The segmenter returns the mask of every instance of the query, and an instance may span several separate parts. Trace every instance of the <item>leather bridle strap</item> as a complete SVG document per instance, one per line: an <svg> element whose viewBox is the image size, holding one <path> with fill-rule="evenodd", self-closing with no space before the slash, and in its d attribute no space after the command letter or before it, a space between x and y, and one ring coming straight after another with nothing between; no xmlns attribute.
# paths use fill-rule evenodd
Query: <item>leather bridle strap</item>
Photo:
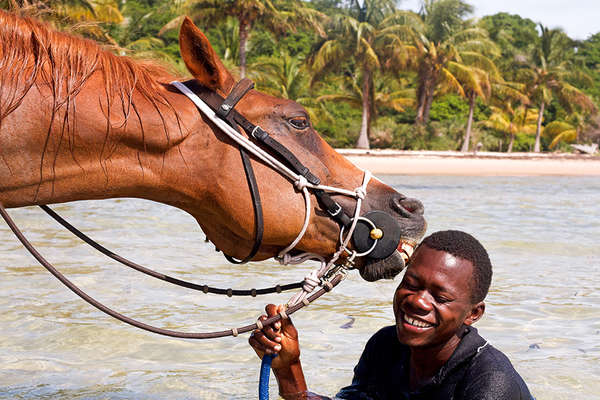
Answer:
<svg viewBox="0 0 600 400"><path fill-rule="evenodd" d="M227 97L215 111L221 118L226 119L230 113L245 94L250 90L254 88L254 82L247 78L244 78L236 84Z"/></svg>
<svg viewBox="0 0 600 400"><path fill-rule="evenodd" d="M261 245L264 232L264 223L261 198L253 168L248 153L243 147L239 147L239 150L253 204L255 228L253 247L245 258L238 260L233 257L223 253L226 259L233 264L243 264L249 262L257 253ZM232 128L237 129L237 124L233 117L230 113L245 94L254 87L254 83L250 79L244 78L236 84L229 94L215 110L216 114L229 123Z"/></svg>
<svg viewBox="0 0 600 400"><path fill-rule="evenodd" d="M341 267L348 269L352 268L354 259L358 253L348 247L360 217L361 205L367 194L367 187L372 176L369 171L364 170L362 184L353 190L321 184L317 178L286 148L270 136L258 126L253 124L233 108L227 109L227 119L221 118L216 111L225 100L215 92L201 85L195 80L184 82L174 81L170 83L191 100L203 115L234 143L244 148L261 162L292 182L295 189L304 196L305 216L303 225L295 239L275 256L283 265L296 264L310 259L319 261L321 265L305 277L302 291L290 299L287 305L293 305L305 300L326 274L341 264L336 264L344 254L349 255ZM340 246L328 261L321 255L309 252L292 255L290 253L302 239L307 231L311 216L311 191L331 217L341 225L340 234ZM340 205L331 198L328 193L334 193L356 198L356 205L352 218L347 216ZM227 121L232 118L248 135L242 134ZM374 249L378 239L375 239L374 245L366 252L359 254L363 257Z"/></svg>

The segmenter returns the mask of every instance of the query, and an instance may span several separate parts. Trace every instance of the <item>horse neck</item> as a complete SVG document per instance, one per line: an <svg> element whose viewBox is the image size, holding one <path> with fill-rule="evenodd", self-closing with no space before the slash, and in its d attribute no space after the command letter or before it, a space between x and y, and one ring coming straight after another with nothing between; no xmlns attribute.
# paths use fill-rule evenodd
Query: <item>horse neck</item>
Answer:
<svg viewBox="0 0 600 400"><path fill-rule="evenodd" d="M39 82L26 94L18 108L0 122L0 202L9 207L56 203L79 200L130 197L144 198L183 207L191 193L203 193L203 180L201 174L194 177L193 185L189 177L189 146L183 146L191 131L195 129L200 121L196 110L187 99L169 91L166 85L155 85L157 92L150 95L137 89L129 93L107 91L105 79L100 72L95 72L75 95L58 105L54 89Z"/></svg>

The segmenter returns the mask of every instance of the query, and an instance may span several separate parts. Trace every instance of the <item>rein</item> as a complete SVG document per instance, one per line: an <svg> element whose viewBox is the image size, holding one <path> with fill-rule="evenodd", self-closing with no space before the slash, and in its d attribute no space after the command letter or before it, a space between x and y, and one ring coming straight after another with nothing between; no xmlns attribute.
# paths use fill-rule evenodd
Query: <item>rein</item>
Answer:
<svg viewBox="0 0 600 400"><path fill-rule="evenodd" d="M301 288L302 282L293 283L282 285L277 285L273 287L260 289L239 290L229 288L225 289L212 287L207 285L202 285L172 277L158 272L131 261L113 252L92 239L88 236L76 228L46 205L40 205L39 207L60 224L80 239L104 255L126 266L157 279L194 290L201 291L206 294L209 293L213 294L226 295L229 297L236 296L253 296L276 293Z"/></svg>
<svg viewBox="0 0 600 400"><path fill-rule="evenodd" d="M324 281L323 287L309 297L304 301L288 308L287 310L280 313L263 321L258 320L253 324L227 330L201 333L193 332L184 332L165 329L144 323L126 316L106 306L87 294L73 283L61 273L39 253L18 228L1 203L0 205L0 214L18 239L40 264L44 267L62 283L77 295L84 300L101 311L114 318L138 328L158 334L172 337L188 339L207 339L231 336L238 336L238 334L252 331L272 324L282 319L288 318L289 315L306 306L339 284L345 275L345 269L341 268L337 270L329 276Z"/></svg>

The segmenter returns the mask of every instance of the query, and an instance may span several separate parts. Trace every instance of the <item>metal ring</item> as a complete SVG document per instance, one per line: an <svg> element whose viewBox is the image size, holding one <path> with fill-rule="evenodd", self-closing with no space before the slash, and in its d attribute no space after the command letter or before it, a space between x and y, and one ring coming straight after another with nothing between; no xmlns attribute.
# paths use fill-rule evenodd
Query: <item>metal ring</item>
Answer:
<svg viewBox="0 0 600 400"><path fill-rule="evenodd" d="M361 257L367 255L374 250L374 249L377 244L379 239L374 239L374 242L372 246L366 251L362 253L356 253L356 256ZM378 228L377 227L373 222L366 218L362 217L358 217L356 221L360 221L360 220L364 221L374 229ZM345 239L343 238L343 234L345 227L346 226L342 226L340 232L340 241L343 245ZM350 220L352 221L355 219L353 218Z"/></svg>

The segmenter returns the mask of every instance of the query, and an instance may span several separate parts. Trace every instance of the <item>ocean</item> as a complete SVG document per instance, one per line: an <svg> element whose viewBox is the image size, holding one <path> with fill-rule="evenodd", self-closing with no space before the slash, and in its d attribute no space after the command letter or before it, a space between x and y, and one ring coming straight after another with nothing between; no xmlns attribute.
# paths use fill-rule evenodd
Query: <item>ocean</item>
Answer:
<svg viewBox="0 0 600 400"><path fill-rule="evenodd" d="M475 235L489 251L495 272L484 317L475 326L490 343L505 353L525 380L534 396L539 399L600 399L600 181L595 177L454 177L383 175L381 179L409 197L416 197L425 204L429 233L443 229L460 229ZM141 331L105 316L66 289L31 257L2 222L0 232L0 399L230 399L256 399L260 362L247 343L247 335L206 341L174 339ZM238 288L262 287L301 280L314 265L284 267L273 261L231 266L208 242L193 218L179 210L144 200L123 199L91 202L78 202L53 206L65 218L111 250L169 275L207 285ZM94 252L36 208L8 210L39 250L72 280L96 298L123 313L150 324L186 331L211 331L246 325L258 317L267 303L284 303L290 294L250 298L224 298L175 287L132 271ZM303 365L309 387L314 392L331 395L351 381L353 368L368 338L381 327L393 324L392 295L400 279L368 283L353 273L332 292L292 317L300 333ZM278 390L271 379L272 399Z"/></svg>

